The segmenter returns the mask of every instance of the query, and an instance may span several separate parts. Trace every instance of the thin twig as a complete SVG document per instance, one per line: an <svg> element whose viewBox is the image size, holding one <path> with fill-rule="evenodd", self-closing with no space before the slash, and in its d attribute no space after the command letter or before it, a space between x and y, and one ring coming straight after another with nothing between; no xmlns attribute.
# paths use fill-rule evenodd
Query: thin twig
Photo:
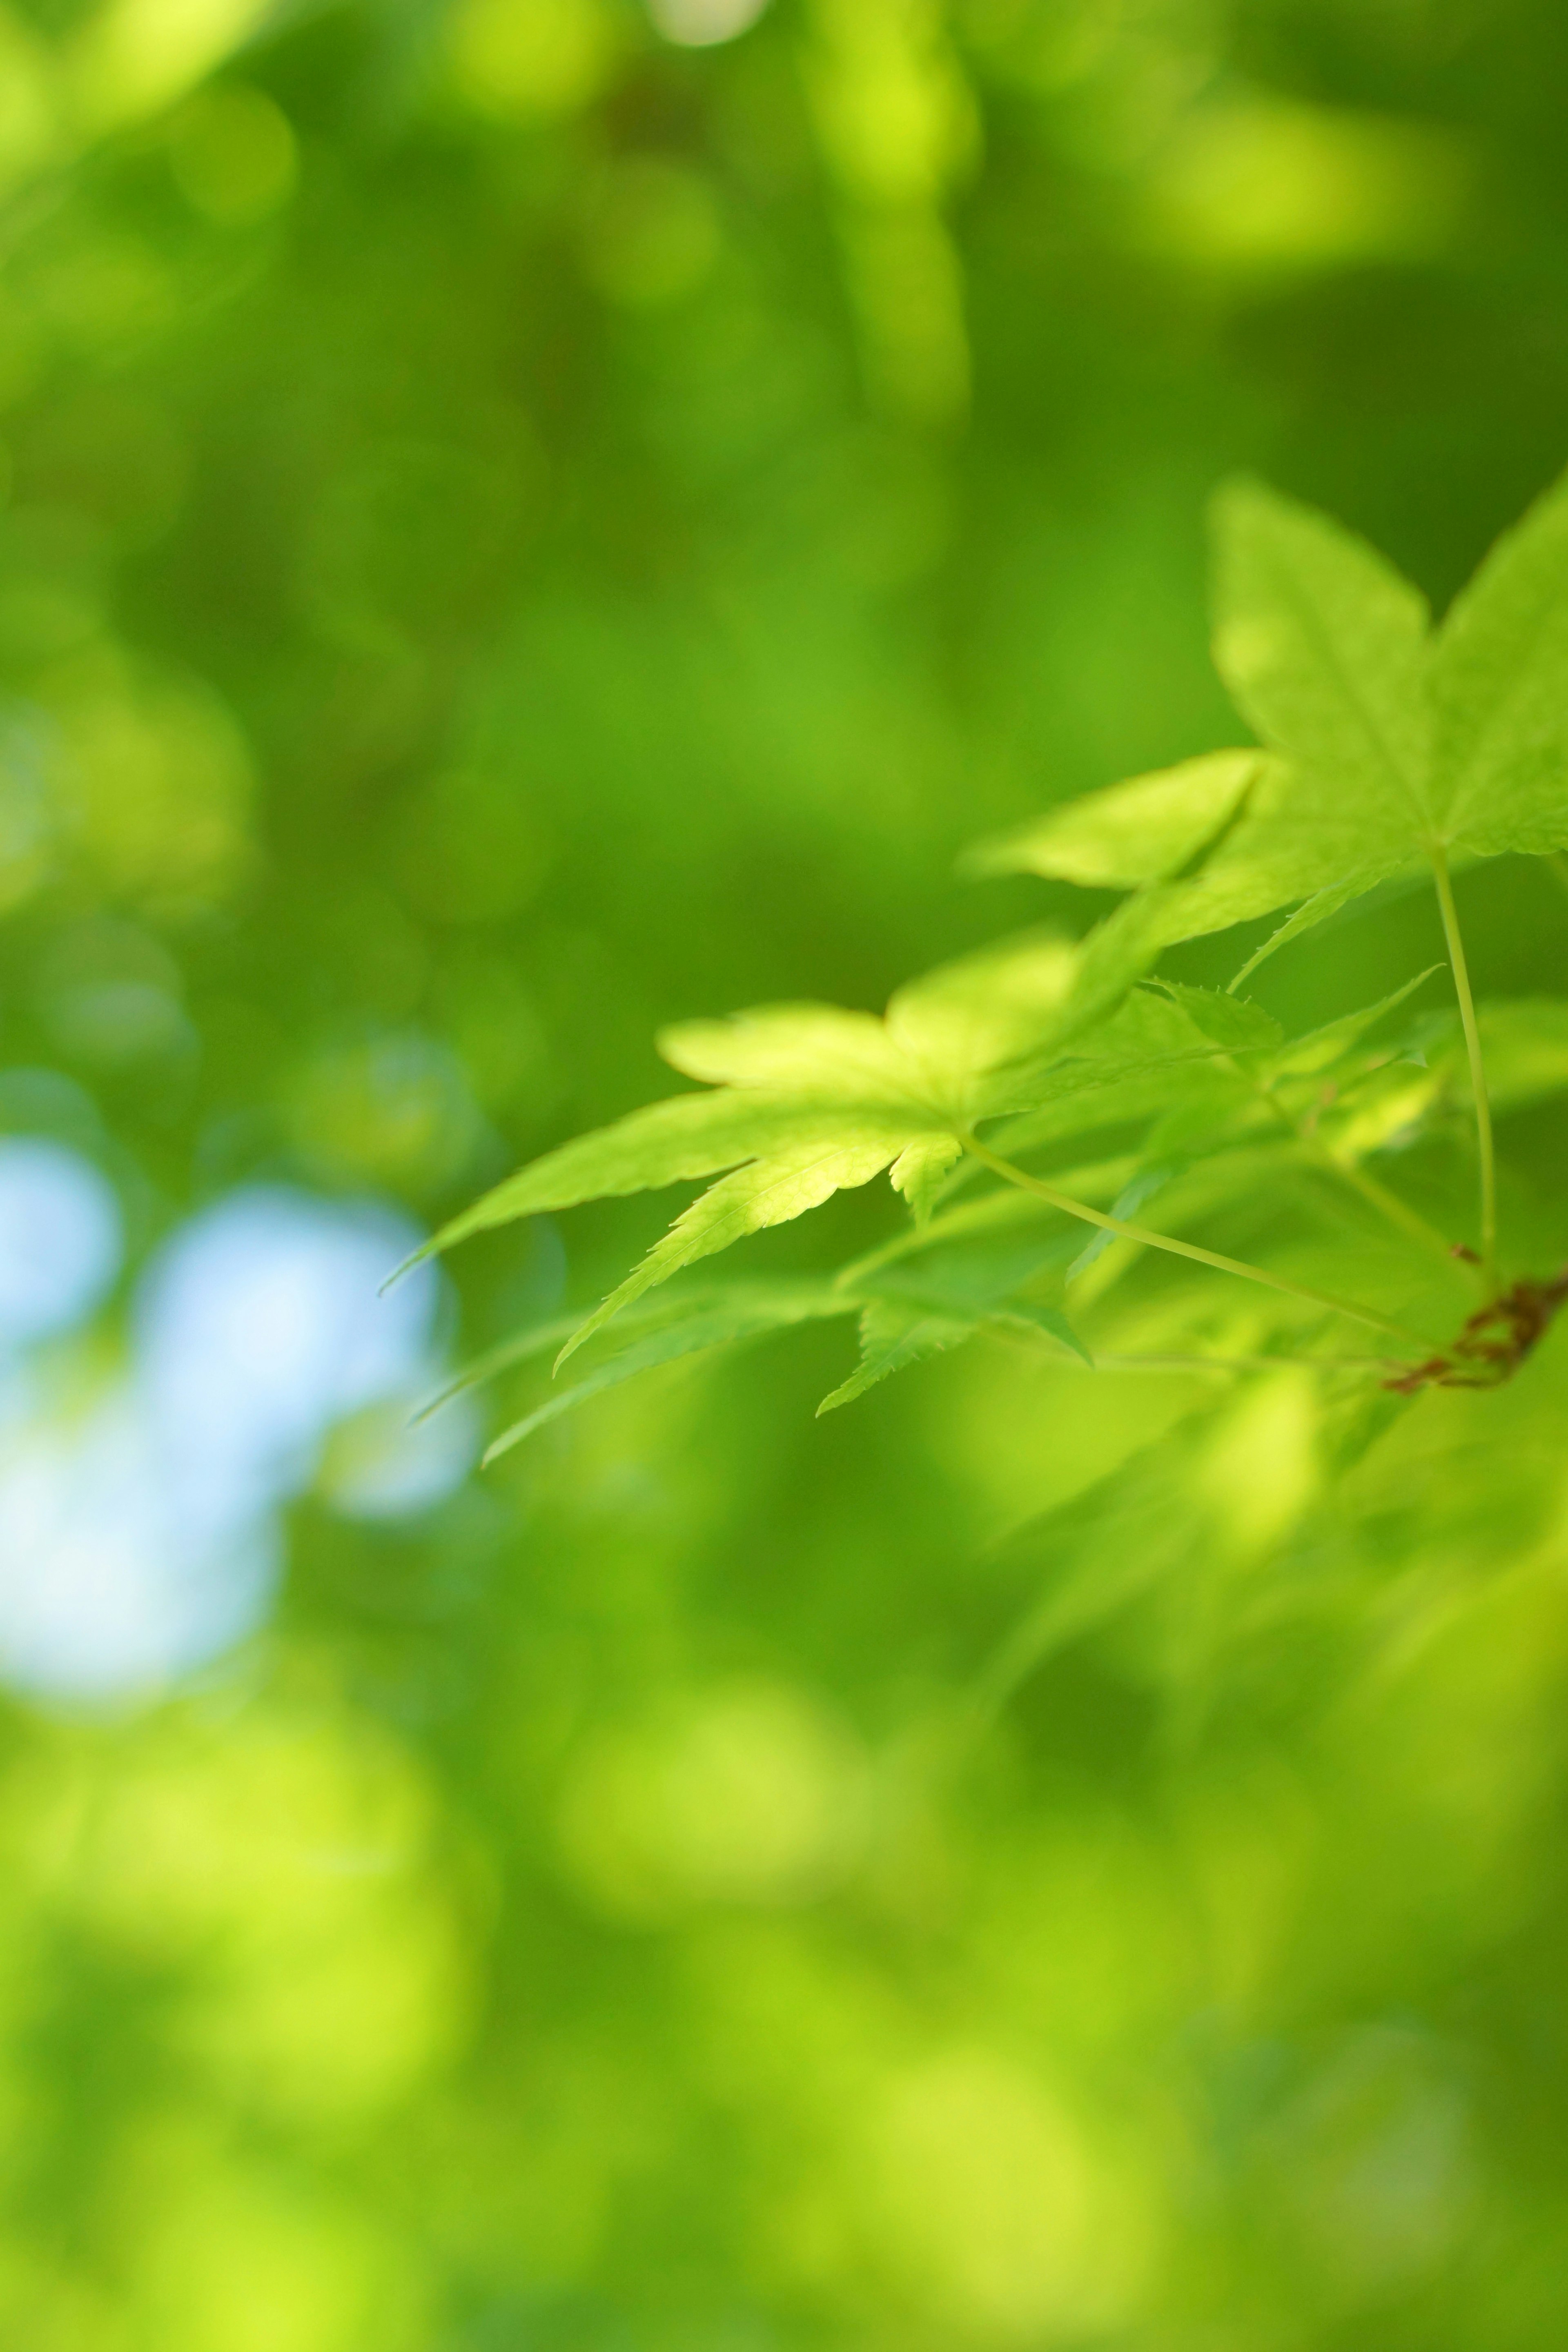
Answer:
<svg viewBox="0 0 1568 2352"><path fill-rule="evenodd" d="M1430 1343L1405 1328L1372 1311L1250 1265L1108 1215L1073 1199L996 1155L972 1135L962 1138L967 1150L1004 1180L1036 1194L1063 1213L1124 1239L1177 1255L1247 1279L1322 1309L1343 1315L1408 1344L1425 1348Z"/></svg>
<svg viewBox="0 0 1568 2352"><path fill-rule="evenodd" d="M1405 1369L1404 1360L1386 1357L1336 1356L1332 1357L1287 1353L1251 1355L1112 1355L1096 1353L1095 1368L1114 1370L1189 1371L1194 1370L1262 1370L1283 1367L1302 1367L1321 1371L1357 1370L1384 1374Z"/></svg>

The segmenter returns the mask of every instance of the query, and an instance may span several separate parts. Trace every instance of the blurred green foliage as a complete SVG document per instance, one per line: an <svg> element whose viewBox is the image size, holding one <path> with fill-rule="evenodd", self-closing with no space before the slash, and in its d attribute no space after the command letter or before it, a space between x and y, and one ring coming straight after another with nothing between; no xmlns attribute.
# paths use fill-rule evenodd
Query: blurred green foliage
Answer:
<svg viewBox="0 0 1568 2352"><path fill-rule="evenodd" d="M1354 522L1442 603L1565 455L1568 16L1539 0L386 0L269 11L250 0L15 0L0 16L0 1062L4 1124L91 1140L141 1253L251 1180L398 1200L428 1225L529 1154L651 1096L657 1025L772 998L877 1005L909 973L1042 914L1078 921L1066 885L952 881L957 849L1068 795L1232 739L1204 645L1202 503L1242 463ZM291 1515L289 1576L272 1627L163 1699L103 1712L9 1701L0 1733L1 2339L43 2352L853 2352L1105 2346L1138 2352L1537 2352L1568 2335L1564 1813L1568 1621L1562 1335L1498 1394L1426 1396L1340 1481L1338 1424L1293 1370L1249 1386L1078 1370L999 1346L942 1358L824 1422L810 1408L850 1367L831 1324L753 1356L665 1369L395 1525L334 1513L330 1465ZM468 1346L599 1294L666 1219L647 1201L490 1237L454 1262ZM1257 992L1294 1027L1370 1003L1442 955L1436 912L1419 893L1275 960ZM1458 884L1481 995L1561 993L1563 899L1549 872L1505 858ZM1522 1090L1500 1115L1508 1226L1540 1270L1563 1255L1563 1113ZM894 1227L882 1189L824 1212L846 1254ZM1228 977L1236 940L1179 950L1183 978ZM810 1264L788 1233L752 1245L762 1271ZM1471 1181L1442 1138L1418 1181Z"/></svg>

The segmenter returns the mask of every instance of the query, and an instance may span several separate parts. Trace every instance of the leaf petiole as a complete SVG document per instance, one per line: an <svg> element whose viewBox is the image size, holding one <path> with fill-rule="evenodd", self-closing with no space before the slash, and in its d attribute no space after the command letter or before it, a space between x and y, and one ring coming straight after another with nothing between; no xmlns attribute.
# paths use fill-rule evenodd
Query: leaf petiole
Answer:
<svg viewBox="0 0 1568 2352"><path fill-rule="evenodd" d="M1345 1316L1402 1341L1425 1349L1429 1343L1418 1335L1366 1309L1246 1263L1109 1215L1075 1200L996 1154L970 1134L962 1138L966 1150L1002 1179L1047 1201L1060 1211L1117 1236L1192 1260L1263 1286L1318 1307Z"/></svg>
<svg viewBox="0 0 1568 2352"><path fill-rule="evenodd" d="M1485 1286L1489 1297L1497 1291L1497 1209L1494 1141L1482 1050L1462 936L1445 849L1435 841L1429 849L1466 1044L1473 1094L1480 1175L1480 1252Z"/></svg>

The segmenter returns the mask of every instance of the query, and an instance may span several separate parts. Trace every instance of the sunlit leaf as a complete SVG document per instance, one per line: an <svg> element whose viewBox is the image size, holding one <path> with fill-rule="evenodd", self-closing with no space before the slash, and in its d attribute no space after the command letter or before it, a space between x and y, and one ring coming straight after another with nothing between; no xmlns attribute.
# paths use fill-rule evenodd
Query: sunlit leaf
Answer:
<svg viewBox="0 0 1568 2352"><path fill-rule="evenodd" d="M1026 872L1092 887L1129 888L1173 877L1210 844L1234 816L1267 762L1259 751L1241 750L1207 753L1172 769L1083 795L1008 835L977 845L965 859L966 869L979 876Z"/></svg>
<svg viewBox="0 0 1568 2352"><path fill-rule="evenodd" d="M597 1199L622 1196L713 1174L790 1142L814 1141L826 1147L853 1136L860 1124L853 1108L838 1105L803 1104L763 1095L725 1091L680 1097L637 1110L614 1125L571 1140L510 1177L440 1230L421 1255L450 1247L481 1230Z"/></svg>
<svg viewBox="0 0 1568 2352"><path fill-rule="evenodd" d="M963 1146L955 1139L943 1135L921 1136L904 1149L889 1171L893 1186L907 1200L919 1225L927 1223L945 1178L963 1155Z"/></svg>
<svg viewBox="0 0 1568 2352"><path fill-rule="evenodd" d="M724 1250L742 1237L792 1220L827 1201L837 1190L862 1185L887 1167L905 1145L904 1132L897 1128L880 1134L863 1132L851 1142L803 1144L745 1166L721 1179L685 1211L626 1279L605 1299L566 1344L558 1361L564 1361L622 1308L687 1265Z"/></svg>
<svg viewBox="0 0 1568 2352"><path fill-rule="evenodd" d="M1447 616L1437 638L1432 673L1434 719L1432 799L1447 836L1487 856L1504 851L1542 852L1568 845L1568 481L1561 479L1493 549Z"/></svg>
<svg viewBox="0 0 1568 2352"><path fill-rule="evenodd" d="M1269 956L1366 895L1443 856L1457 865L1507 850L1549 851L1568 840L1568 484L1558 485L1498 546L1434 639L1424 598L1371 546L1327 517L1253 481L1233 481L1215 500L1215 660L1239 709L1258 730L1267 755L1244 777L1234 751L1084 797L974 856L980 871L1025 871L1135 892L1086 942L1080 993L1088 999L1097 960L1121 982L1152 968L1164 947L1287 908L1294 909L1243 965L1237 985Z"/></svg>
<svg viewBox="0 0 1568 2352"><path fill-rule="evenodd" d="M1350 865L1374 861L1384 847L1404 855L1428 815L1426 792L1428 750L1425 672L1428 615L1425 601L1371 546L1324 516L1258 483L1243 480L1227 485L1215 499L1215 659L1237 707L1294 772L1316 831Z"/></svg>
<svg viewBox="0 0 1568 2352"><path fill-rule="evenodd" d="M865 1306L860 1318L861 1360L855 1372L826 1397L817 1408L818 1417L853 1401L897 1371L958 1345L973 1336L976 1324L926 1312L891 1301L879 1300Z"/></svg>
<svg viewBox="0 0 1568 2352"><path fill-rule="evenodd" d="M783 1005L670 1029L660 1041L667 1058L711 1089L657 1105L552 1152L507 1181L441 1231L427 1247L437 1250L510 1219L705 1175L720 1176L586 1322L568 1335L563 1360L612 1317L677 1272L753 1233L793 1219L886 1169L922 1222L976 1124L1113 1080L1121 1073L1192 1060L1224 1051L1211 1034L1216 1018L1231 1035L1251 1034L1245 1011L1208 1009L1208 1030L1170 997L1095 977L1109 1017L1089 1023L1079 989L1085 961L1069 941L1035 931L942 967L897 992L883 1019L824 1005Z"/></svg>

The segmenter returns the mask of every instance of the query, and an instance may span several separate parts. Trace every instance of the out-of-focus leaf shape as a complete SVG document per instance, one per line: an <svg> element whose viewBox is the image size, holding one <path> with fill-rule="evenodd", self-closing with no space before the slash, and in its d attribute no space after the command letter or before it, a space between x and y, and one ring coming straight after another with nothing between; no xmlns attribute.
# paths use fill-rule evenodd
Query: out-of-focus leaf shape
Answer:
<svg viewBox="0 0 1568 2352"><path fill-rule="evenodd" d="M828 1285L802 1283L735 1285L672 1300L647 1320L654 1326L569 1384L552 1392L539 1407L507 1427L490 1444L484 1460L491 1462L545 1425L602 1394L666 1363L725 1346L733 1346L811 1320L847 1316L858 1311L858 1299ZM443 1402L456 1388L552 1349L562 1335L561 1318L554 1318L498 1349L434 1402ZM573 1328L581 1328L582 1318L574 1318Z"/></svg>
<svg viewBox="0 0 1568 2352"><path fill-rule="evenodd" d="M1332 1156L1353 1163L1381 1150L1407 1148L1436 1125L1465 1116L1468 1088L1468 1059L1458 1017L1449 1011L1424 1017L1389 1047L1364 1046L1361 1036L1387 1005L1330 1025L1286 1050L1271 1078L1285 1101L1316 1108L1316 1135ZM1479 1019L1494 1111L1507 1113L1568 1090L1568 1003L1542 999L1480 1006Z"/></svg>
<svg viewBox="0 0 1568 2352"><path fill-rule="evenodd" d="M970 1315L943 1311L939 1301L921 1301L919 1284L912 1284L912 1297L892 1292L868 1302L860 1317L860 1365L818 1404L818 1413L832 1413L839 1404L848 1404L893 1373L958 1346L988 1328L1042 1331L1092 1368L1094 1359L1059 1308L1026 1298L1012 1298Z"/></svg>
<svg viewBox="0 0 1568 2352"><path fill-rule="evenodd" d="M900 1297L918 1305L973 1317L1021 1307L1023 1294L1047 1285L1060 1297L1062 1266L1080 1238L1056 1233L996 1234L986 1229L949 1239L953 1217L926 1228L924 1237L910 1237L910 1247L895 1259L876 1252L839 1273L839 1287Z"/></svg>
<svg viewBox="0 0 1568 2352"><path fill-rule="evenodd" d="M1309 930L1329 921L1376 890L1405 888L1431 881L1428 870L1413 858L1394 868L1393 873L1370 881L1360 866L1311 895L1258 947L1236 974L1229 986L1235 991L1276 952Z"/></svg>
<svg viewBox="0 0 1568 2352"><path fill-rule="evenodd" d="M1060 1307L1063 1262L1077 1244L1076 1234L1030 1232L1012 1236L984 1227L949 1240L944 1246L913 1250L899 1257L876 1256L842 1271L838 1284L851 1294L869 1289L908 1316L910 1346L889 1342L891 1324L876 1323L875 1370L868 1354L858 1373L828 1401L829 1405L847 1402L891 1372L960 1341L955 1328L939 1340L931 1336L936 1327L961 1326L965 1338L987 1327L1044 1332L1090 1366L1094 1360Z"/></svg>
<svg viewBox="0 0 1568 2352"><path fill-rule="evenodd" d="M1293 1075L1324 1075L1355 1050L1368 1033L1411 996L1441 966L1432 966L1372 1005L1354 1011L1283 1045L1263 1067L1261 1074L1270 1080Z"/></svg>
<svg viewBox="0 0 1568 2352"><path fill-rule="evenodd" d="M1146 1167L1115 1197L1110 1213L1119 1220L1131 1219L1181 1171L1178 1163ZM1079 1277L1110 1247L1115 1236L1104 1229L1095 1232L1068 1268L1066 1279L1069 1284Z"/></svg>
<svg viewBox="0 0 1568 2352"><path fill-rule="evenodd" d="M1165 992L1205 1034L1227 1052L1261 1052L1282 1044L1284 1033L1280 1024L1262 1008L1234 995L1169 982Z"/></svg>
<svg viewBox="0 0 1568 2352"><path fill-rule="evenodd" d="M1489 1072L1489 1091L1495 1112L1508 1113L1568 1091L1568 1002L1536 999L1480 1005L1477 1014ZM1345 1088L1344 1116L1353 1130L1380 1084L1396 1088L1403 1109L1397 1131L1402 1141L1411 1141L1432 1117L1462 1102L1468 1078L1463 1037L1457 1016L1447 1013L1417 1028L1425 1067L1410 1067L1415 1053L1371 1069L1360 1087ZM1325 1121L1325 1134L1333 1139L1338 1122L1332 1113Z"/></svg>
<svg viewBox="0 0 1568 2352"><path fill-rule="evenodd" d="M1489 1089L1495 1108L1503 1110L1544 1098L1568 1088L1568 1002L1547 999L1527 999L1480 1006L1478 1018L1488 1066Z"/></svg>
<svg viewBox="0 0 1568 2352"><path fill-rule="evenodd" d="M879 1282L873 1273L865 1281L745 1283L689 1288L628 1306L626 1318L634 1337L497 1436L485 1456L489 1462L556 1419L646 1371L692 1354L743 1343L805 1322L860 1315L863 1331L875 1330L876 1370L862 1367L829 1402L844 1403L894 1370L967 1339L988 1324L1043 1331L1090 1363L1089 1353L1058 1307L1018 1294L1021 1286L1058 1270L1073 1237L1058 1234L997 1241L983 1236L972 1249L936 1252L914 1273L896 1268ZM421 1419L461 1391L554 1350L563 1339L589 1339L594 1316L551 1318L510 1339L466 1368L423 1407Z"/></svg>

